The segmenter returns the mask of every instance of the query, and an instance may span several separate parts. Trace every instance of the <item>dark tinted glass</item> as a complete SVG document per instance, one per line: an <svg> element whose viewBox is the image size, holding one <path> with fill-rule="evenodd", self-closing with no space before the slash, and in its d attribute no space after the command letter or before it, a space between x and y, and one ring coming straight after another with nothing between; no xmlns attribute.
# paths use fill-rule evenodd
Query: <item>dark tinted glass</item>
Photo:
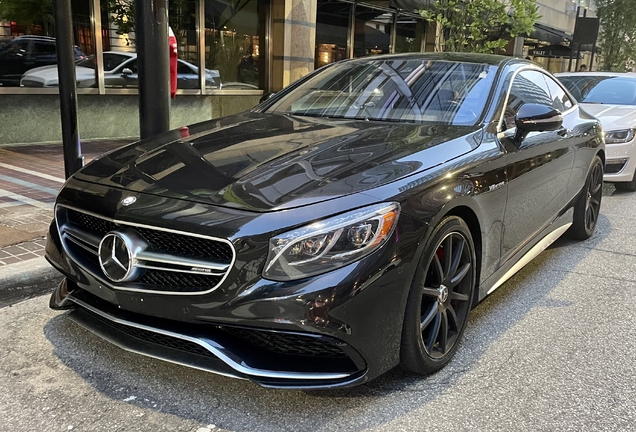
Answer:
<svg viewBox="0 0 636 432"><path fill-rule="evenodd" d="M479 121L485 106L497 67L482 64L421 60L370 60L337 64L315 75L270 108L271 111L308 116L355 119L412 122L431 122L460 125L472 125Z"/></svg>
<svg viewBox="0 0 636 432"><path fill-rule="evenodd" d="M515 117L522 106L527 103L532 103L552 106L552 99L543 73L536 71L521 71L514 79L508 99L504 116L507 129L515 126Z"/></svg>
<svg viewBox="0 0 636 432"><path fill-rule="evenodd" d="M56 54L56 47L55 43L49 42L41 42L37 41L39 42L34 42L33 47L33 53L37 55L38 54Z"/></svg>
<svg viewBox="0 0 636 432"><path fill-rule="evenodd" d="M189 75L196 74L194 70L188 66L185 62L178 62L177 69L177 73L180 74L187 74Z"/></svg>
<svg viewBox="0 0 636 432"><path fill-rule="evenodd" d="M586 75L582 76L567 76L559 77L559 79L579 102L588 103L615 104L620 105L636 105L636 78L627 76L601 76Z"/></svg>
<svg viewBox="0 0 636 432"><path fill-rule="evenodd" d="M556 82L550 77L544 74L544 78L549 89L552 101L552 107L562 112L565 111L573 106L573 102L560 85Z"/></svg>

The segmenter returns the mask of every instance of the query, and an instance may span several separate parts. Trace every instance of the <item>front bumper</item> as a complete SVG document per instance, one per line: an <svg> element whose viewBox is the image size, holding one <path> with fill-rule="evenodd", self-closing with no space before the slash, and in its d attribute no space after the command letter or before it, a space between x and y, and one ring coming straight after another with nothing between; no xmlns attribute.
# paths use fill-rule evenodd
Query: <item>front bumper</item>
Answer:
<svg viewBox="0 0 636 432"><path fill-rule="evenodd" d="M47 260L67 277L51 297L51 306L56 309L73 309L70 315L75 321L102 337L125 349L153 357L229 376L249 379L265 387L304 388L328 388L350 386L366 382L398 364L403 314L412 272L411 265L416 248L412 244L401 251L392 240L377 252L353 264L322 275L287 283L268 281L260 278L261 268L254 268L260 262L249 258L263 257L262 251L242 254L239 240L234 240L237 253L236 261L225 282L213 291L201 294L170 295L165 293L120 290L76 261L63 246L57 227L54 222L48 235ZM163 205L173 209L185 203L162 199ZM399 224L414 222L403 214ZM416 232L415 227L403 227L404 232ZM249 240L258 244L258 235ZM139 196L139 201L152 198ZM65 201L64 191L59 200ZM409 245L407 239L400 244ZM227 232L223 237L232 238ZM209 214L204 216L209 223Z"/></svg>
<svg viewBox="0 0 636 432"><path fill-rule="evenodd" d="M606 169L604 177L604 181L609 182L630 182L634 178L634 174L636 170L636 143L634 140L627 143L621 144L608 144L606 147Z"/></svg>

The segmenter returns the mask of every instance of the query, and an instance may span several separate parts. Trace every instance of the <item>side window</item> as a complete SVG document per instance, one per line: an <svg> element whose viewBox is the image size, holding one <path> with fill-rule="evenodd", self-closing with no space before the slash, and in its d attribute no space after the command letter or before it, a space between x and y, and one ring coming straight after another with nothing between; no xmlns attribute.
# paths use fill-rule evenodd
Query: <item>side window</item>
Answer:
<svg viewBox="0 0 636 432"><path fill-rule="evenodd" d="M520 72L514 79L505 110L504 116L505 128L508 129L515 127L515 117L521 107L527 103L534 103L552 106L552 99L542 72L528 70Z"/></svg>
<svg viewBox="0 0 636 432"><path fill-rule="evenodd" d="M177 67L177 73L179 74L188 75L192 75L196 73L184 62L180 62L179 60Z"/></svg>
<svg viewBox="0 0 636 432"><path fill-rule="evenodd" d="M36 55L41 54L47 55L45 54L56 54L56 47L54 43L44 42L36 42L33 47L35 56Z"/></svg>
<svg viewBox="0 0 636 432"><path fill-rule="evenodd" d="M556 109L562 112L567 110L575 104L573 102L558 83L554 81L550 76L544 75L545 80L548 86L551 96L552 102L551 106Z"/></svg>
<svg viewBox="0 0 636 432"><path fill-rule="evenodd" d="M15 54L24 53L27 51L28 47L28 42L24 41L16 41L8 43L2 50L1 50L3 54L8 53Z"/></svg>

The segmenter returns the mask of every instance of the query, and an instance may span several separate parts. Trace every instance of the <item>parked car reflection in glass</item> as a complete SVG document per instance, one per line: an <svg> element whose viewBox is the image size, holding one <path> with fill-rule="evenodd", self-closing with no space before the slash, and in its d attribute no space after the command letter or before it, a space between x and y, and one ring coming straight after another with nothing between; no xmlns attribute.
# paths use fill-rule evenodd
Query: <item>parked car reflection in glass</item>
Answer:
<svg viewBox="0 0 636 432"><path fill-rule="evenodd" d="M43 36L20 36L3 45L0 49L0 86L19 86L21 78L25 72L44 66L57 64L57 58L56 43L54 38ZM86 58L85 54L76 46L74 48L75 60L79 61Z"/></svg>
<svg viewBox="0 0 636 432"><path fill-rule="evenodd" d="M105 87L137 88L138 84L137 53L108 51L103 53ZM23 75L19 84L23 87L58 87L58 75L57 66L46 66L30 70ZM179 89L199 89L198 67L184 60L178 60L177 77L177 85ZM78 88L96 87L95 70L95 62L94 55L76 63L76 82ZM218 70L206 70L206 87L220 89L222 85Z"/></svg>

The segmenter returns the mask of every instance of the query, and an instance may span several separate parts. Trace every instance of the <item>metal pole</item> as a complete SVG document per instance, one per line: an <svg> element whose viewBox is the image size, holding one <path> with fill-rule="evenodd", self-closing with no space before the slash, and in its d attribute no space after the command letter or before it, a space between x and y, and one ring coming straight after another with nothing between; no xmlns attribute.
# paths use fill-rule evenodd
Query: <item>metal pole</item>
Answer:
<svg viewBox="0 0 636 432"><path fill-rule="evenodd" d="M168 33L168 17L167 0L135 0L136 38L138 73L140 132L141 139L147 138L168 131L170 127L170 79Z"/></svg>
<svg viewBox="0 0 636 432"><path fill-rule="evenodd" d="M351 59L355 57L355 36L356 14L356 4L352 3L350 6L349 27L348 38L347 42L348 48L348 56L347 58Z"/></svg>
<svg viewBox="0 0 636 432"><path fill-rule="evenodd" d="M58 77L63 148L66 179L72 175L83 166L83 158L79 138L77 110L76 80L74 46L72 27L72 18L70 0L53 0L54 17L55 21Z"/></svg>
<svg viewBox="0 0 636 432"><path fill-rule="evenodd" d="M198 56L199 80L199 87L201 90L201 94L206 94L206 74L205 49L206 51L205 42L205 0L198 0L196 5L197 35Z"/></svg>
<svg viewBox="0 0 636 432"><path fill-rule="evenodd" d="M396 51L397 26L398 16L397 12L392 13L392 22L390 38L390 45L389 49L390 53L395 53Z"/></svg>
<svg viewBox="0 0 636 432"><path fill-rule="evenodd" d="M95 48L94 52L96 68L96 81L99 94L105 94L104 68L103 59L103 51L102 28L101 13L100 0L90 0L90 8L93 36L93 40Z"/></svg>

